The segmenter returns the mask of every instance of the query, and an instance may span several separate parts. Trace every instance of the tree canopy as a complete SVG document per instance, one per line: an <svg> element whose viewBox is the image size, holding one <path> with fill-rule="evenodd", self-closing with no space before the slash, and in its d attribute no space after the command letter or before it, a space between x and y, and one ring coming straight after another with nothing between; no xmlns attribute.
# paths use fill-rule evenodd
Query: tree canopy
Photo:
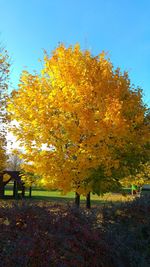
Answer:
<svg viewBox="0 0 150 267"><path fill-rule="evenodd" d="M142 101L142 90L131 85L127 72L121 72L119 68L115 69L109 58L107 58L104 52L97 56L93 56L88 50L82 51L79 45L71 46L67 48L61 43L52 53L50 57L46 52L44 58L44 65L40 75L29 73L23 70L18 90L13 92L9 102L9 110L12 119L18 122L14 127L14 132L17 137L25 148L25 152L22 156L25 162L24 167L25 171L31 173L38 175L40 183L47 187L60 189L65 193L71 190L77 191L80 194L85 194L90 191L100 191L93 188L109 189L109 185L118 183L119 179L136 169L147 154L142 152L149 140L149 135L148 126L145 122L145 115L147 110ZM100 170L101 175L93 175L94 170ZM96 184L94 178L97 177Z"/></svg>

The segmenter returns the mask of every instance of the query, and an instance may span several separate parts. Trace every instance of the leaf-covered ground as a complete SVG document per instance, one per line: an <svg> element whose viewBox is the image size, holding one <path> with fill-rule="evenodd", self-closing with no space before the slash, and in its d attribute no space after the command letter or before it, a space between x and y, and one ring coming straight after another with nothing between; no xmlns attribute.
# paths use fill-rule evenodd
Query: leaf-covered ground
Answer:
<svg viewBox="0 0 150 267"><path fill-rule="evenodd" d="M146 267L150 266L150 251L149 247L150 239L150 197L136 199L132 202L127 202L123 204L107 205L96 208L89 211L82 208L79 210L72 206L66 205L51 205L47 202L34 202L26 201L12 202L2 201L0 209L0 266L3 267L47 267L51 266L66 267L88 266L103 267Z"/></svg>

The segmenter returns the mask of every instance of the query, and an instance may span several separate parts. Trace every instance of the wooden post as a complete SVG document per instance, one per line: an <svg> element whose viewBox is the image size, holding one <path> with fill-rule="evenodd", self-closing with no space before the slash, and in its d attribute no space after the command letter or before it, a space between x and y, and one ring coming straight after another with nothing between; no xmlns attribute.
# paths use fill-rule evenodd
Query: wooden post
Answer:
<svg viewBox="0 0 150 267"><path fill-rule="evenodd" d="M22 189L22 196L24 199L25 195L25 186L23 186Z"/></svg>
<svg viewBox="0 0 150 267"><path fill-rule="evenodd" d="M134 187L132 183L131 188L131 195L133 195L133 187Z"/></svg>
<svg viewBox="0 0 150 267"><path fill-rule="evenodd" d="M86 208L89 209L91 208L91 202L90 195L90 191L86 196Z"/></svg>
<svg viewBox="0 0 150 267"><path fill-rule="evenodd" d="M80 196L76 191L75 194L75 204L78 209L80 206Z"/></svg>
<svg viewBox="0 0 150 267"><path fill-rule="evenodd" d="M14 180L13 193L13 197L16 198L16 181Z"/></svg>
<svg viewBox="0 0 150 267"><path fill-rule="evenodd" d="M3 198L4 196L4 189L3 176L4 175L0 174L0 198Z"/></svg>
<svg viewBox="0 0 150 267"><path fill-rule="evenodd" d="M16 200L18 197L18 190L17 181L14 181L13 195Z"/></svg>
<svg viewBox="0 0 150 267"><path fill-rule="evenodd" d="M0 198L4 198L4 185L2 184L0 184Z"/></svg>

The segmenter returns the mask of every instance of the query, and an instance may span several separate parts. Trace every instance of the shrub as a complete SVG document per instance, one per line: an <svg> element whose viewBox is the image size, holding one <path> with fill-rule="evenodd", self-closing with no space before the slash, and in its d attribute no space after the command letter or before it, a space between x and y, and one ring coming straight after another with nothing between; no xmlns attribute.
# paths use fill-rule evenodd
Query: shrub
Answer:
<svg viewBox="0 0 150 267"><path fill-rule="evenodd" d="M149 197L144 197L131 202L101 207L93 209L91 211L63 205L51 205L43 203L27 202L13 203L11 207L6 204L0 208L0 266L5 267L9 266L14 267L54 267L86 267L90 266L97 267L146 267L150 266L150 199Z"/></svg>
<svg viewBox="0 0 150 267"><path fill-rule="evenodd" d="M13 204L11 208L7 206L0 209L0 257L1 266L22 267L30 266L35 267L64 266L93 266L101 266L110 267L112 266L111 262L105 260L105 255L108 248L103 239L100 232L96 229L93 228L92 219L90 219L90 215L83 210L80 211L70 207L63 207L58 205L52 206L50 209L47 205L41 207L36 204L23 202L20 204Z"/></svg>
<svg viewBox="0 0 150 267"><path fill-rule="evenodd" d="M150 246L149 248L150 240L150 197L144 197L136 199L132 202L125 203L118 206L111 206L113 207L103 209L103 226L105 229L105 234L106 242L109 242L109 246L111 247L111 255L113 259L113 262L116 267L146 267L150 266Z"/></svg>

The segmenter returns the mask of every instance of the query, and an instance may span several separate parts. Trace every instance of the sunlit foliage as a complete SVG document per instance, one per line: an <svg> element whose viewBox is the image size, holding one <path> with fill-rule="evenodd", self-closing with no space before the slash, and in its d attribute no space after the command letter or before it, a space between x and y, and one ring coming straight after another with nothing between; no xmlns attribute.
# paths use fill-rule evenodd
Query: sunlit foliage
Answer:
<svg viewBox="0 0 150 267"><path fill-rule="evenodd" d="M14 127L14 132L24 147L26 152L23 156L25 163L24 168L27 172L36 174L42 177L39 181L41 185L51 188L57 188L61 190L65 193L71 190L75 190L80 194L85 194L90 191L95 191L94 187L100 188L105 191L109 190L109 185L119 183L113 178L127 175L141 163L142 157L136 158L139 154L149 139L148 127L144 122L146 108L142 102L142 92L139 88L135 89L131 84L127 72L122 73L119 68L115 69L109 59L102 53L97 56L93 56L88 50L82 51L78 44L73 47L71 46L67 48L63 45L59 45L52 53L50 57L45 52L44 61L44 66L40 75L23 72L21 77L18 91L14 91L10 100L9 109L12 118L19 123ZM88 180L92 173L99 168L102 170L103 175L101 183L101 175L96 184L93 179Z"/></svg>

